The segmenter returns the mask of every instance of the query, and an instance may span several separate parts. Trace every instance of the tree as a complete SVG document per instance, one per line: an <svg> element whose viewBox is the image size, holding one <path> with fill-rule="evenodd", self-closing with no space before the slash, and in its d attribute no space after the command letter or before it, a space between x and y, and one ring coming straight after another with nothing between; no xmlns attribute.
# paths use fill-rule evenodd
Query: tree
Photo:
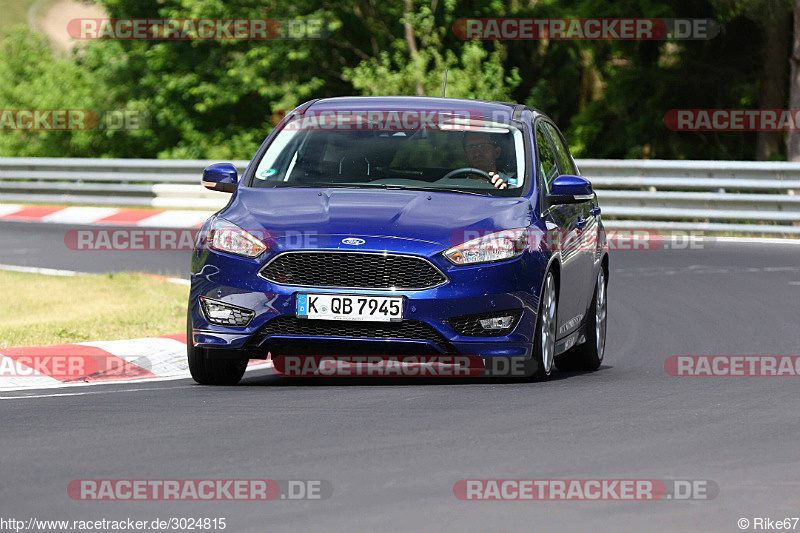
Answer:
<svg viewBox="0 0 800 533"><path fill-rule="evenodd" d="M791 61L790 90L790 109L795 110L800 109L800 0L795 0L793 15L793 43ZM788 139L788 161L800 161L800 131L794 130L789 132Z"/></svg>
<svg viewBox="0 0 800 533"><path fill-rule="evenodd" d="M786 83L789 67L789 44L791 28L791 17L792 9L791 0L712 0L723 20L730 20L738 16L744 16L756 22L762 35L760 90L759 109L781 109L787 105L786 90ZM784 144L784 133L775 131L760 131L756 138L756 160L768 160L781 157Z"/></svg>
<svg viewBox="0 0 800 533"><path fill-rule="evenodd" d="M531 2L492 0L405 0L401 2L296 0L99 0L111 18L268 18L297 21L323 17L331 34L324 39L277 39L269 41L90 41L68 56L56 56L45 41L28 32L11 35L0 42L0 96L4 108L44 107L145 110L151 114L150 126L139 131L45 132L5 132L0 139L2 155L79 155L83 156L248 159L272 127L272 117L308 99L355 94L440 95L445 68L449 70L447 96L514 101L538 107L557 121L578 157L720 159L776 158L783 155L782 133L678 132L668 130L662 120L669 109L784 107L788 76L788 29L781 34L780 19L788 15L788 0L625 0L538 0ZM720 22L723 31L715 39L695 41L582 41L572 40L464 41L452 29L457 19L489 17L582 18L590 17L711 18ZM800 88L800 38L796 37L792 78ZM789 150L798 157L800 142L792 133ZM800 89L792 90L792 107L800 108Z"/></svg>
<svg viewBox="0 0 800 533"><path fill-rule="evenodd" d="M404 40L395 40L390 51L384 51L378 57L362 61L354 68L345 68L344 78L352 83L354 88L364 95L398 95L437 96L441 94L445 70L448 69L447 97L508 101L512 99L512 93L521 81L518 68L513 67L507 70L504 61L504 48L498 44L492 52L487 51L480 42L473 41L462 43L458 54L442 45L454 20L452 11L444 12L442 23L438 24L429 6L423 4L415 14L407 10L404 16ZM418 39L420 43L419 49L416 44ZM407 0L406 7L411 7Z"/></svg>
<svg viewBox="0 0 800 533"><path fill-rule="evenodd" d="M0 105L3 109L32 110L86 109L100 115L106 111L125 109L127 104L116 101L108 87L99 82L94 73L82 67L73 56L55 52L46 38L21 25L9 30L0 41ZM123 157L136 155L142 145L147 146L148 130L130 131L121 130L55 131L12 130L0 132L0 156L38 156L91 157L112 154ZM130 103L127 109L136 109L135 103Z"/></svg>

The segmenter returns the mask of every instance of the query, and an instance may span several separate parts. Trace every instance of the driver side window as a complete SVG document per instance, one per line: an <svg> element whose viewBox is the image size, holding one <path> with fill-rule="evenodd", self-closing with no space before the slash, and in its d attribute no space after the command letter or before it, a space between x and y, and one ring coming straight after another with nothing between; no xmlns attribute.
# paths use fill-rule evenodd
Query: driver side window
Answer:
<svg viewBox="0 0 800 533"><path fill-rule="evenodd" d="M543 123L540 122L537 126L536 131L537 156L538 166L538 173L540 177L540 182L545 192L549 194L551 189L552 183L559 174L559 170L554 153L543 127Z"/></svg>
<svg viewBox="0 0 800 533"><path fill-rule="evenodd" d="M577 174L577 170L567 148L555 127L549 123L542 123L548 132L557 156L561 169L561 174Z"/></svg>

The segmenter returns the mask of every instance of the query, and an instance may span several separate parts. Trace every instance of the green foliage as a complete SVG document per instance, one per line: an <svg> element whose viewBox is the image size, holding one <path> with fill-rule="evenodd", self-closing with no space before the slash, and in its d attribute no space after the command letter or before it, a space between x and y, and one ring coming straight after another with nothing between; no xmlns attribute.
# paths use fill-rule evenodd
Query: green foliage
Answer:
<svg viewBox="0 0 800 533"><path fill-rule="evenodd" d="M0 28L6 29L18 24L25 24L28 19L28 11L36 0L0 0L0 12L4 15L0 21Z"/></svg>
<svg viewBox="0 0 800 533"><path fill-rule="evenodd" d="M465 43L458 57L451 49L444 49L443 42L449 29L444 26L437 26L435 19L428 6L423 6L418 14L407 14L405 18L414 28L414 39L419 50L416 54L412 53L406 40L397 38L392 44L391 51L382 51L378 57L364 60L354 68L345 68L344 79L351 82L362 95L416 95L418 83L424 96L441 96L445 69L448 70L447 97L505 101L511 100L512 91L522 82L517 67L506 70L503 46L497 46L493 52L486 51L479 41ZM447 16L449 22L455 19L451 16Z"/></svg>
<svg viewBox="0 0 800 533"><path fill-rule="evenodd" d="M57 54L45 39L20 26L4 33L0 42L0 109L62 108L147 111L151 121L142 129L130 131L30 132L0 132L0 156L55 156L249 159L273 125L273 115L313 98L355 94L440 96L444 71L448 69L447 96L521 102L539 108L557 120L577 157L753 159L756 134L671 132L662 121L667 110L685 108L753 108L759 105L763 84L762 51L771 20L792 7L790 0L541 0L526 3L497 0L413 0L403 2L292 0L97 0L112 18L272 18L283 20L326 19L330 36L324 39L278 39L267 41L94 41L82 44L70 54ZM586 17L713 18L723 28L718 38L702 41L464 41L452 31L458 19L482 17Z"/></svg>

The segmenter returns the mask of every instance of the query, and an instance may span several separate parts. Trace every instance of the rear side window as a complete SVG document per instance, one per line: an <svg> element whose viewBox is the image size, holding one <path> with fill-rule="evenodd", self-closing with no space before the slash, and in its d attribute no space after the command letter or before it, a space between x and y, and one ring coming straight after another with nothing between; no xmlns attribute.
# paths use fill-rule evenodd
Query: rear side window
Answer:
<svg viewBox="0 0 800 533"><path fill-rule="evenodd" d="M555 156L553 152L544 129L543 128L543 123L540 122L536 128L538 172L541 177L541 184L548 195L550 192L553 180L559 175L559 171Z"/></svg>
<svg viewBox="0 0 800 533"><path fill-rule="evenodd" d="M577 174L577 170L567 148L555 127L549 123L544 123L545 128L547 131L555 149L555 153L562 174Z"/></svg>

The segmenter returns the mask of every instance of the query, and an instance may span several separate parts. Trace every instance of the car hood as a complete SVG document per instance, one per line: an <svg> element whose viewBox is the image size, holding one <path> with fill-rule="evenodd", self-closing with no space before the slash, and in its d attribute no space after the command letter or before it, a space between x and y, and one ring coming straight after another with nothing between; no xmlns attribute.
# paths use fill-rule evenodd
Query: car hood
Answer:
<svg viewBox="0 0 800 533"><path fill-rule="evenodd" d="M278 238L296 238L304 236L351 236L410 240L448 247L493 231L526 227L533 221L533 210L529 199L523 197L507 198L427 191L354 189L338 188L257 188L240 187L232 201L219 215L247 230L264 231ZM319 247L329 247L331 242L341 243L341 239L318 239Z"/></svg>

